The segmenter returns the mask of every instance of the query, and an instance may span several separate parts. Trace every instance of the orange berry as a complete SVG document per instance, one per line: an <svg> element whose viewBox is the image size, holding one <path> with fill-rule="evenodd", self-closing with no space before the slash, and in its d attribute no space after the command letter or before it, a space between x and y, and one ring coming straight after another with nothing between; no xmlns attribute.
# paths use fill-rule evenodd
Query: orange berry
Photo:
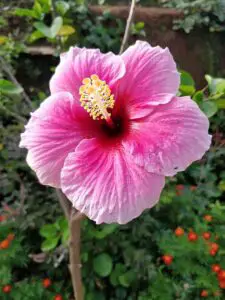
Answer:
<svg viewBox="0 0 225 300"><path fill-rule="evenodd" d="M166 265L170 265L172 263L173 259L174 258L170 255L166 255L162 256L163 263L164 262Z"/></svg>
<svg viewBox="0 0 225 300"><path fill-rule="evenodd" d="M202 290L201 295L201 297L208 297L208 292L206 290Z"/></svg>
<svg viewBox="0 0 225 300"><path fill-rule="evenodd" d="M218 251L216 251L213 249L210 250L210 255L213 256L215 256L217 252Z"/></svg>
<svg viewBox="0 0 225 300"><path fill-rule="evenodd" d="M204 218L204 220L208 221L206 222L211 222L212 220L213 219L211 215L205 215Z"/></svg>
<svg viewBox="0 0 225 300"><path fill-rule="evenodd" d="M198 240L198 235L194 232L190 232L188 235L188 237L189 241L194 242Z"/></svg>
<svg viewBox="0 0 225 300"><path fill-rule="evenodd" d="M197 186L194 186L194 185L190 187L191 192L192 191L195 191L197 188Z"/></svg>
<svg viewBox="0 0 225 300"><path fill-rule="evenodd" d="M45 288L46 288L50 287L52 283L50 279L48 278L44 278L46 279L43 279L42 283L44 287Z"/></svg>
<svg viewBox="0 0 225 300"><path fill-rule="evenodd" d="M184 235L184 231L183 228L179 227L177 227L175 231L175 235L179 237L180 236Z"/></svg>
<svg viewBox="0 0 225 300"><path fill-rule="evenodd" d="M211 246L211 249L216 251L217 252L219 248L219 245L217 243L213 243L209 246Z"/></svg>
<svg viewBox="0 0 225 300"><path fill-rule="evenodd" d="M0 249L7 249L9 247L10 243L6 238L5 240L3 240L0 244Z"/></svg>
<svg viewBox="0 0 225 300"><path fill-rule="evenodd" d="M211 236L212 235L208 232L204 232L202 235L205 240L209 240Z"/></svg>
<svg viewBox="0 0 225 300"><path fill-rule="evenodd" d="M218 273L221 269L220 265L216 264L213 264L212 267L212 271L216 273Z"/></svg>
<svg viewBox="0 0 225 300"><path fill-rule="evenodd" d="M184 185L180 184L179 184L177 185L176 186L176 193L179 197L181 195L183 190L184 190Z"/></svg>
<svg viewBox="0 0 225 300"><path fill-rule="evenodd" d="M15 238L15 234L11 233L9 234L8 234L7 238L10 242L11 241Z"/></svg>
<svg viewBox="0 0 225 300"><path fill-rule="evenodd" d="M225 270L220 270L218 274L218 279L219 281L224 280L225 282Z"/></svg>
<svg viewBox="0 0 225 300"><path fill-rule="evenodd" d="M3 294L4 293L10 293L12 288L12 286L10 285L6 285L2 287Z"/></svg>
<svg viewBox="0 0 225 300"><path fill-rule="evenodd" d="M63 297L59 294L55 296L54 299L55 300L63 300Z"/></svg>
<svg viewBox="0 0 225 300"><path fill-rule="evenodd" d="M2 222L6 220L8 218L6 216L2 215L0 215L0 222Z"/></svg>
<svg viewBox="0 0 225 300"><path fill-rule="evenodd" d="M220 280L219 283L219 285L221 289L225 289L225 280Z"/></svg>

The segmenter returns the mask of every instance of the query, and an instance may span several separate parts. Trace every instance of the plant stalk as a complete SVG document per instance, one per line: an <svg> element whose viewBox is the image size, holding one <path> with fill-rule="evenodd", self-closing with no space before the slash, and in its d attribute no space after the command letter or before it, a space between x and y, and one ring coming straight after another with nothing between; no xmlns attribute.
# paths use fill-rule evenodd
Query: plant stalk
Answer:
<svg viewBox="0 0 225 300"><path fill-rule="evenodd" d="M70 227L70 242L69 246L70 260L70 264L69 266L71 274L73 288L74 294L74 298L77 300L82 300L84 299L83 294L82 277L81 273L81 269L82 265L81 266L80 251L81 229L81 219L83 218L74 218L72 213L69 225Z"/></svg>
<svg viewBox="0 0 225 300"><path fill-rule="evenodd" d="M129 14L126 25L126 27L123 39L120 50L119 54L122 54L125 50L127 46L128 41L130 36L131 27L133 19L134 13L135 8L136 0L132 0L131 3Z"/></svg>

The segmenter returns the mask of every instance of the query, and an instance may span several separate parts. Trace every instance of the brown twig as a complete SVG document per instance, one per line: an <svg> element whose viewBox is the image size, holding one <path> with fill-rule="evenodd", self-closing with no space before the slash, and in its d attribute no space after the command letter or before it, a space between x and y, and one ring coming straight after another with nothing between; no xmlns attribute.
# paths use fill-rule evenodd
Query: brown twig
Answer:
<svg viewBox="0 0 225 300"><path fill-rule="evenodd" d="M11 72L12 67L5 61L3 57L0 56L0 59L1 67L5 73L6 73L8 77L17 87L22 88L22 95L25 101L30 108L33 109L33 105L31 100L27 94L26 93L24 89L21 85L17 80L12 71Z"/></svg>
<svg viewBox="0 0 225 300"><path fill-rule="evenodd" d="M86 216L72 208L71 202L67 198L60 189L55 189L61 206L63 210L65 215L69 222L70 234L69 252L70 260L69 268L71 275L72 283L74 292L74 296L76 300L83 300L83 293L82 278L81 271L80 248L80 230L81 222Z"/></svg>
<svg viewBox="0 0 225 300"><path fill-rule="evenodd" d="M77 213L74 216L73 212L71 215L70 222L70 246L69 244L70 252L70 264L69 266L71 274L73 288L74 292L74 296L76 300L83 300L83 288L82 283L81 266L82 268L80 257L80 247L81 223L81 219L75 217Z"/></svg>
<svg viewBox="0 0 225 300"><path fill-rule="evenodd" d="M135 8L136 0L132 0L131 3L129 14L127 21L126 27L123 39L120 50L119 54L122 54L126 48L130 35L130 30L133 19L134 13Z"/></svg>
<svg viewBox="0 0 225 300"><path fill-rule="evenodd" d="M71 213L71 209L72 207L71 203L63 193L60 189L56 189L56 193L58 197L59 202L65 215L68 220L70 220Z"/></svg>

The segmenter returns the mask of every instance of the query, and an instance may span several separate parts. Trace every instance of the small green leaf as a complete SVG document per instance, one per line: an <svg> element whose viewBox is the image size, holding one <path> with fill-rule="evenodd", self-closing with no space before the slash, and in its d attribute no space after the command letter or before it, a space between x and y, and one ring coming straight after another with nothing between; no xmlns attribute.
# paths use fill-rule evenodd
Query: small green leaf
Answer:
<svg viewBox="0 0 225 300"><path fill-rule="evenodd" d="M56 238L51 238L47 239L42 243L41 247L42 251L46 252L51 250L55 249L59 241L59 237L54 237Z"/></svg>
<svg viewBox="0 0 225 300"><path fill-rule="evenodd" d="M63 231L68 229L68 221L65 217L61 217L57 220L56 225L56 227L60 229L59 230L63 232Z"/></svg>
<svg viewBox="0 0 225 300"><path fill-rule="evenodd" d="M60 29L57 35L60 36L66 36L71 35L76 31L74 27L67 25L63 25Z"/></svg>
<svg viewBox="0 0 225 300"><path fill-rule="evenodd" d="M49 38L55 38L60 29L62 25L63 21L61 17L56 17L53 21L51 26L50 27L46 26L43 22L36 22L34 23L34 27L38 30L45 36Z"/></svg>
<svg viewBox="0 0 225 300"><path fill-rule="evenodd" d="M199 105L202 110L206 115L209 119L211 117L217 112L218 108L216 104L214 102L210 101L205 101L203 102Z"/></svg>
<svg viewBox="0 0 225 300"><path fill-rule="evenodd" d="M5 94L19 94L23 91L22 87L19 87L17 86L13 83L7 80L1 79L0 80L0 92L1 92Z"/></svg>
<svg viewBox="0 0 225 300"><path fill-rule="evenodd" d="M195 102L199 103L203 101L204 97L204 93L200 90L201 91L198 91L194 94L193 99Z"/></svg>
<svg viewBox="0 0 225 300"><path fill-rule="evenodd" d="M145 23L143 22L139 22L135 23L135 28L136 30L140 30L144 29Z"/></svg>
<svg viewBox="0 0 225 300"><path fill-rule="evenodd" d="M58 233L57 229L54 224L46 224L41 227L39 232L42 237L48 238L52 237L56 237Z"/></svg>
<svg viewBox="0 0 225 300"><path fill-rule="evenodd" d="M95 231L97 232L94 232L94 236L98 239L103 239L107 236L114 232L118 227L118 225L116 224L105 224L101 226L103 228Z"/></svg>
<svg viewBox="0 0 225 300"><path fill-rule="evenodd" d="M68 10L69 10L70 6L67 2L63 1L57 1L56 4L56 8L58 13L62 16L64 16Z"/></svg>
<svg viewBox="0 0 225 300"><path fill-rule="evenodd" d="M205 78L208 83L210 92L212 93L210 94L222 93L220 92L225 92L225 79L221 78L213 78L213 77L209 75L205 75Z"/></svg>
<svg viewBox="0 0 225 300"><path fill-rule="evenodd" d="M219 190L224 192L225 190L225 180L221 180L218 185Z"/></svg>
<svg viewBox="0 0 225 300"><path fill-rule="evenodd" d="M42 8L39 2L37 1L35 1L33 8L34 15L37 19L41 19L42 17Z"/></svg>
<svg viewBox="0 0 225 300"><path fill-rule="evenodd" d="M94 258L93 262L93 266L94 270L98 275L102 277L106 277L110 275L113 266L112 259L107 253L103 253Z"/></svg>
<svg viewBox="0 0 225 300"><path fill-rule="evenodd" d="M115 267L113 271L111 272L110 277L110 281L113 286L118 286L119 284L119 276L124 274L126 272L126 268L125 265L118 263Z"/></svg>
<svg viewBox="0 0 225 300"><path fill-rule="evenodd" d="M194 94L195 92L195 83L191 75L188 73L184 71L181 71L181 80L180 87L179 89L182 95L190 95L190 96Z"/></svg>
<svg viewBox="0 0 225 300"><path fill-rule="evenodd" d="M16 8L13 13L14 15L22 17L27 17L36 18L36 16L35 12L31 9L20 8Z"/></svg>
<svg viewBox="0 0 225 300"><path fill-rule="evenodd" d="M5 42L6 44L6 42L8 39L8 37L6 36L0 35L0 45L3 45Z"/></svg>
<svg viewBox="0 0 225 300"><path fill-rule="evenodd" d="M56 17L53 21L53 22L50 29L51 31L52 37L54 38L57 34L62 26L63 22L63 21L62 17Z"/></svg>
<svg viewBox="0 0 225 300"><path fill-rule="evenodd" d="M37 30L36 30L29 36L28 41L30 43L32 43L38 40L39 39L44 37L44 34L41 32Z"/></svg>
<svg viewBox="0 0 225 300"><path fill-rule="evenodd" d="M67 244L70 236L70 232L68 226L67 229L62 232L62 242L65 246Z"/></svg>
<svg viewBox="0 0 225 300"><path fill-rule="evenodd" d="M225 109L225 98L221 99L218 99L214 101L216 103L217 107L221 109Z"/></svg>
<svg viewBox="0 0 225 300"><path fill-rule="evenodd" d="M135 275L134 271L131 270L129 271L124 274L119 276L119 282L122 286L127 287L128 287L132 284L136 277L136 273Z"/></svg>

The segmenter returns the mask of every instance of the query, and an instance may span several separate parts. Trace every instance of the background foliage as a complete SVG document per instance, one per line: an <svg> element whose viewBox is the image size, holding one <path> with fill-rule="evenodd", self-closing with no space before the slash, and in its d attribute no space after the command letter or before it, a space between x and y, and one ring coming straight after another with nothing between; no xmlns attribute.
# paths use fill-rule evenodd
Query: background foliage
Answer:
<svg viewBox="0 0 225 300"><path fill-rule="evenodd" d="M1 201L0 218L0 299L30 300L71 299L72 288L67 267L68 259L68 224L63 216L53 189L41 186L25 162L25 151L18 148L19 138L31 110L36 108L48 93L47 81L57 62L56 56L71 45L98 47L103 51L113 51L118 52L125 25L121 20L115 20L108 12L101 16L93 16L83 1L57 1L53 3L49 0L36 0L16 7L15 2L3 4L3 13L0 18L1 33L0 38L1 71L0 76L0 186L0 197ZM225 206L224 202L225 182L224 160L225 148L225 114L225 79L206 75L205 88L199 89L196 85L192 76L185 71L181 71L180 95L190 95L210 119L213 141L211 149L202 160L192 165L187 171L169 179L159 204L153 209L127 225L119 226L115 224L96 226L92 221L84 220L82 231L82 255L85 296L86 300L163 300L216 299L224 299L225 277L223 273L216 274L214 265L219 265L221 269L225 269ZM188 25L191 30L196 25L217 26L221 10L219 1L194 1L175 1L155 1L155 3L185 9L187 16L195 16L195 22ZM40 47L49 46L53 56L50 65L44 66L27 55L28 48L40 42ZM144 23L140 22L132 25L132 33L136 39L144 36ZM14 81L14 74L24 82L24 88ZM45 72L46 84L39 85L39 79ZM201 19L205 12L212 17L206 22ZM111 22L116 22L118 31L110 26ZM29 95L28 99L24 94L25 90ZM179 27L185 27L180 22Z"/></svg>

